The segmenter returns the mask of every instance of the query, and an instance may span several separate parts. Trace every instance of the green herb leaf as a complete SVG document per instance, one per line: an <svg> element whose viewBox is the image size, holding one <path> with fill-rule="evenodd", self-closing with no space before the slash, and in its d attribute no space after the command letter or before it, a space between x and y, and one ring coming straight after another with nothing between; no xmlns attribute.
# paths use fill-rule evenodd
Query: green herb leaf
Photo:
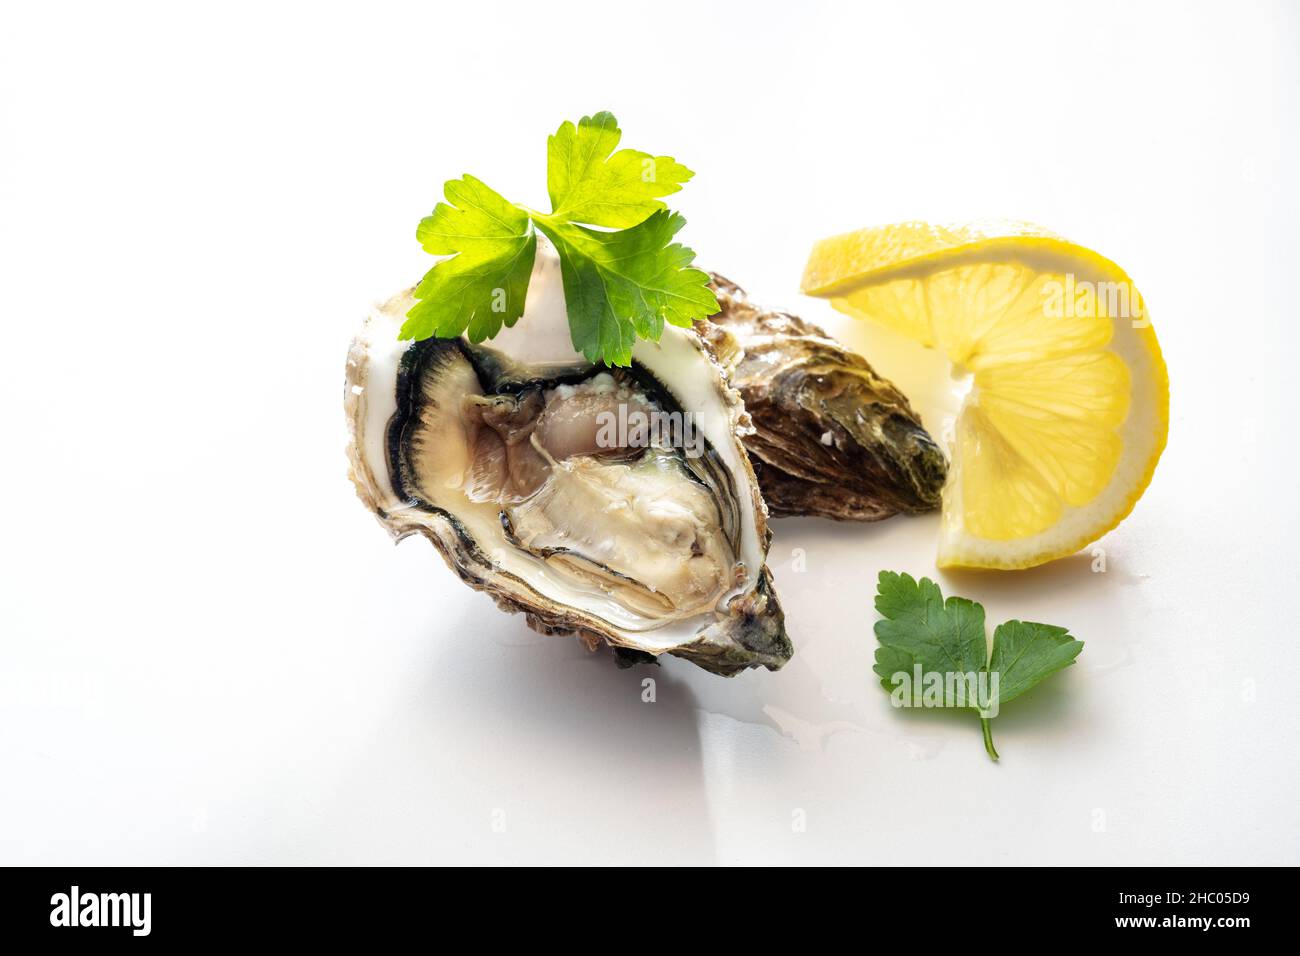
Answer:
<svg viewBox="0 0 1300 956"><path fill-rule="evenodd" d="M720 309L706 273L689 267L695 255L690 249L670 241L686 222L680 215L661 210L636 226L616 232L603 232L576 225L540 220L538 226L560 253L562 274L573 343L590 361L629 365L634 336L657 341L666 322L688 328L696 317L716 312Z"/></svg>
<svg viewBox="0 0 1300 956"><path fill-rule="evenodd" d="M691 267L695 253L672 239L686 222L657 198L677 191L694 174L670 157L617 148L622 135L612 114L603 111L574 124L566 121L548 141L548 185L553 211L547 215L509 201L470 175L444 186L445 200L420 225L416 235L427 252L448 257L434 266L415 290L417 300L399 334L404 340L467 335L474 343L490 338L522 316L536 251L536 229L553 242L560 257L572 344L592 362L629 366L635 337L658 340L666 323L684 327L720 309L706 273Z"/></svg>
<svg viewBox="0 0 1300 956"><path fill-rule="evenodd" d="M1065 628L1044 624L1012 620L998 626L995 631L989 670L1000 674L999 702L1004 704L1019 696L1052 674L1072 664L1083 648L1083 642L1073 639Z"/></svg>
<svg viewBox="0 0 1300 956"><path fill-rule="evenodd" d="M480 342L497 334L503 325L512 326L522 314L535 255L536 239L529 216L480 181L468 175L444 184L445 203L438 203L432 215L422 220L416 234L425 250L436 255L452 255L431 268L413 294L420 300L409 312L398 336L403 339L458 336L467 332L471 341Z"/></svg>
<svg viewBox="0 0 1300 956"><path fill-rule="evenodd" d="M875 607L886 618L876 623L875 632L881 646L876 652L875 670L886 689L893 690L892 676L898 672L914 673L914 665L921 664L922 673L977 672L985 670L987 657L984 611L981 605L960 597L944 599L938 586L926 577L917 583L910 575L880 572ZM943 706L963 706L946 695Z"/></svg>
<svg viewBox="0 0 1300 956"><path fill-rule="evenodd" d="M1062 627L1013 620L1000 625L995 631L991 657L986 644L984 608L979 604L956 596L944 600L938 585L926 577L917 582L910 575L881 571L875 606L883 618L873 628L881 646L876 649L874 670L886 690L907 706L967 707L980 713L986 750L993 759L999 758L992 741L990 722L1004 703L1016 698L1052 674L1072 664L1084 646Z"/></svg>
<svg viewBox="0 0 1300 956"><path fill-rule="evenodd" d="M582 118L577 125L566 121L548 140L548 190L552 206L552 216L570 222L614 228L636 226L653 213L668 208L657 198L677 192L694 173L668 156L657 156L630 149L614 152L622 136L614 115L608 112L601 112Z"/></svg>

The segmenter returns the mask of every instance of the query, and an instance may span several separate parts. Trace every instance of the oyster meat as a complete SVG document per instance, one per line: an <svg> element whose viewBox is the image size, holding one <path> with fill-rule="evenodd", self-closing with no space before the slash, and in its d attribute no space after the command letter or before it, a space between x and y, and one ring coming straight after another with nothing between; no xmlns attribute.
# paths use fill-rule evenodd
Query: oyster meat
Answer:
<svg viewBox="0 0 1300 956"><path fill-rule="evenodd" d="M417 533L429 539L464 582L491 595L504 610L524 612L530 625L543 633L576 633L592 647L608 642L626 659L676 655L716 673L731 674L752 666L780 667L793 653L766 561L769 534L764 503L741 438L749 423L739 397L695 331L668 326L659 342L636 341L631 368L609 370L589 364L570 344L558 258L540 239L524 315L518 324L480 346L459 338L400 342L397 333L413 300L408 291L374 310L348 354L346 399L351 475L360 497L397 539Z"/></svg>
<svg viewBox="0 0 1300 956"><path fill-rule="evenodd" d="M946 471L945 457L899 389L875 372L865 358L845 348L814 325L790 314L763 310L749 302L742 289L714 273L713 286L722 311L695 325L720 363L730 367L733 384L740 391L754 428L744 441L772 516L812 515L844 520L878 520L900 512L917 513L938 508Z"/></svg>

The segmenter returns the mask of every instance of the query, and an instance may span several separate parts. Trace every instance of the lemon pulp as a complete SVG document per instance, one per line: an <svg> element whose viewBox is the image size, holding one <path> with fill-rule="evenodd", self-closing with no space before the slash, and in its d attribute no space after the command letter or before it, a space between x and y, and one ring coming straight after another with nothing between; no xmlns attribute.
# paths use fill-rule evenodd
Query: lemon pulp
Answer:
<svg viewBox="0 0 1300 956"><path fill-rule="evenodd" d="M913 223L854 232L817 243L805 271L804 292L827 298L841 311L873 321L944 355L971 383L951 436L952 465L945 489L939 565L1020 569L1075 552L1115 526L1127 515L1149 482L1167 436L1169 379L1139 291L1120 268L1098 254L1025 223L1001 223L946 227Z"/></svg>

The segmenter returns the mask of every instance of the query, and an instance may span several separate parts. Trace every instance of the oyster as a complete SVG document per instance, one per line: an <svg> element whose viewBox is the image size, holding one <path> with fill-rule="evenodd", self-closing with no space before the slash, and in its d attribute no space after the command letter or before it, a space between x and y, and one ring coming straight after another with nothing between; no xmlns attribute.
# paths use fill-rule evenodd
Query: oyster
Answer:
<svg viewBox="0 0 1300 956"><path fill-rule="evenodd" d="M899 389L875 372L863 357L845 348L814 325L790 314L766 311L750 303L742 289L714 273L712 285L723 309L717 314L695 325L720 363L730 367L733 384L740 392L755 429L744 440L772 516L812 515L844 520L878 520L900 512L917 513L938 508L946 473L945 457Z"/></svg>
<svg viewBox="0 0 1300 956"><path fill-rule="evenodd" d="M694 331L668 326L659 342L636 341L631 369L594 368L570 346L558 257L540 240L524 317L489 343L473 345L463 339L398 342L398 331L414 299L404 292L375 310L352 345L347 364L346 410L351 429L350 472L359 496L397 539L417 532L429 539L464 582L491 595L502 609L526 613L529 625L544 633L577 633L591 648L606 642L620 651L620 660L680 656L716 673L731 674L755 665L778 669L793 653L765 560L770 536L758 484L740 439L749 422L737 395Z"/></svg>

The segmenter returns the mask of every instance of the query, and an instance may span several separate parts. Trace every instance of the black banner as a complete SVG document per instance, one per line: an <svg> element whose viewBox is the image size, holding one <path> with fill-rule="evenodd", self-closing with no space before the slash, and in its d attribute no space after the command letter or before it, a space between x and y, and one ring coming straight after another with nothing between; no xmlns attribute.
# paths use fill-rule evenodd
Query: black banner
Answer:
<svg viewBox="0 0 1300 956"><path fill-rule="evenodd" d="M805 927L814 914L871 938L908 938L911 950L966 945L977 948L1029 932L1062 942L1099 937L1183 943L1202 939L1230 945L1248 940L1255 929L1280 929L1291 872L1271 869L1188 868L1178 869L880 869L868 875L838 869L813 878L676 873L677 889L665 894L663 873L576 874L559 877L465 871L457 874L420 869L363 869L53 868L0 870L0 922L6 939L51 944L74 937L84 942L150 945L150 941L201 943L291 940L295 943L407 938L415 926L429 932L473 913L498 909L509 918L490 921L490 931L553 919L570 909L578 916L643 909L661 921L693 893L727 897L725 923L767 925L784 920ZM686 907L698 914L699 898Z"/></svg>

